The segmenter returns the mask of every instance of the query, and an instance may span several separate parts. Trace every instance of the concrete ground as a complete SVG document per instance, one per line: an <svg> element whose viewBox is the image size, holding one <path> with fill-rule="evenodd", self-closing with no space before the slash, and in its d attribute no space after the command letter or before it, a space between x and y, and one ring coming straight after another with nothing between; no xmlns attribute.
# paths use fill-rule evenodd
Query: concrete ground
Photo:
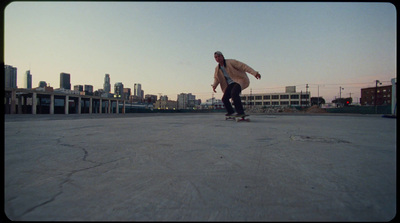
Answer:
<svg viewBox="0 0 400 223"><path fill-rule="evenodd" d="M5 191L4 195L5 213L10 220L35 221L72 221L76 220L117 221L306 221L390 221L396 214L396 120L374 115L334 115L330 114L306 115L250 115L251 122L226 121L222 114L133 114L85 115L5 115L4 183Z"/></svg>

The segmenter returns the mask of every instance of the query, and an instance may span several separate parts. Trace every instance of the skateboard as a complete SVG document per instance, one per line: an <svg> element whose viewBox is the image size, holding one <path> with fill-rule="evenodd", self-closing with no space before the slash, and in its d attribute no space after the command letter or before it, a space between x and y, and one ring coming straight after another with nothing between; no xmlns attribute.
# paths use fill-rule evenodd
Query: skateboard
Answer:
<svg viewBox="0 0 400 223"><path fill-rule="evenodd" d="M225 120L235 120L236 122L245 121L249 122L251 120L248 118L244 118L250 115L243 115L239 116L233 115L230 116L225 116Z"/></svg>

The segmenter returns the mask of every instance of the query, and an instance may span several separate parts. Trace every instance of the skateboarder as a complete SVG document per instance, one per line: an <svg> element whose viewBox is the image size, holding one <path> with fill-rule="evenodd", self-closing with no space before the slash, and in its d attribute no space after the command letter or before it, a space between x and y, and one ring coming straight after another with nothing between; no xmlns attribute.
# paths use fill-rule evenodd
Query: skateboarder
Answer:
<svg viewBox="0 0 400 223"><path fill-rule="evenodd" d="M240 97L241 91L248 87L250 82L246 72L252 74L256 79L260 79L261 75L256 71L247 65L239 61L232 59L225 59L223 55L219 50L214 53L214 58L218 64L215 69L214 78L214 82L212 85L213 90L216 94L216 87L220 84L222 90L224 94L222 100L227 111L226 117L227 116L233 115L234 111L230 102L229 99L232 98L235 108L236 112L236 116L243 116L244 112Z"/></svg>

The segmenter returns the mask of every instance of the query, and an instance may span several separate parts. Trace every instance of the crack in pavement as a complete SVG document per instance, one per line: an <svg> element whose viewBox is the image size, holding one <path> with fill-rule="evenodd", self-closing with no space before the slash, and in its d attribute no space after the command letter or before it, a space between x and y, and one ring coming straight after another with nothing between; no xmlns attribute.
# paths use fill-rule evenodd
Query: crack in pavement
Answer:
<svg viewBox="0 0 400 223"><path fill-rule="evenodd" d="M57 145L59 145L74 148L78 148L82 150L83 150L84 154L82 158L82 161L92 163L97 165L95 165L75 170L73 170L69 173L67 174L65 179L59 184L59 192L58 192L45 201L26 210L26 211L21 214L17 216L15 220L17 220L27 214L33 211L38 208L48 204L52 202L59 196L63 193L63 188L65 184L71 181L71 177L75 174L80 172L85 171L92 169L111 163L124 159L128 159L126 157L113 160L106 162L97 162L89 160L87 158L89 154L87 150L85 148L69 144L61 143L62 138L58 138L57 141Z"/></svg>
<svg viewBox="0 0 400 223"><path fill-rule="evenodd" d="M62 181L59 185L59 192L54 195L49 199L43 202L28 209L17 217L15 220L17 220L23 216L31 212L40 207L50 203L54 201L57 197L63 193L63 190L64 184L68 183L71 179L72 176L77 173L91 169L96 168L100 166L118 161L127 158L122 158L118 159L103 163L97 163L97 165L76 170L74 170L67 174L67 175L66 179Z"/></svg>

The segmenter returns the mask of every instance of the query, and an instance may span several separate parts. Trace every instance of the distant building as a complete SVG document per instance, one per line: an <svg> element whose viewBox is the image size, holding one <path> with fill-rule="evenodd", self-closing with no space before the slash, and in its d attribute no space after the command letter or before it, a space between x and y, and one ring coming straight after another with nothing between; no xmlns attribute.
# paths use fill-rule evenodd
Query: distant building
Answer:
<svg viewBox="0 0 400 223"><path fill-rule="evenodd" d="M285 92L288 93L296 93L296 86L286 86L285 88Z"/></svg>
<svg viewBox="0 0 400 223"><path fill-rule="evenodd" d="M57 92L67 94L71 94L80 95L80 93L82 92L73 90L62 88L57 88L59 89L54 89L54 92Z"/></svg>
<svg viewBox="0 0 400 223"><path fill-rule="evenodd" d="M176 110L177 108L177 101L172 101L167 99L169 98L166 96L160 96L160 100L157 100L154 104L154 109L167 110Z"/></svg>
<svg viewBox="0 0 400 223"><path fill-rule="evenodd" d="M199 108L202 109L223 109L225 108L223 103L221 99L210 98L212 99L207 99L206 102L200 104Z"/></svg>
<svg viewBox="0 0 400 223"><path fill-rule="evenodd" d="M43 88L48 86L47 85L46 81L40 81L38 85L39 88Z"/></svg>
<svg viewBox="0 0 400 223"><path fill-rule="evenodd" d="M95 91L94 92L95 97L96 96L100 96L105 93L103 89L99 89Z"/></svg>
<svg viewBox="0 0 400 223"><path fill-rule="evenodd" d="M17 88L17 68L9 65L5 65L4 67L5 75L5 88Z"/></svg>
<svg viewBox="0 0 400 223"><path fill-rule="evenodd" d="M39 91L49 92L53 92L54 91L53 87L47 86L47 83L44 81L40 81L37 88L34 88L34 90Z"/></svg>
<svg viewBox="0 0 400 223"><path fill-rule="evenodd" d="M82 92L83 90L83 85L74 85L74 91L78 91Z"/></svg>
<svg viewBox="0 0 400 223"><path fill-rule="evenodd" d="M43 86L45 87L40 87L34 88L36 92L37 91L50 92L52 92L54 91L53 87L47 86Z"/></svg>
<svg viewBox="0 0 400 223"><path fill-rule="evenodd" d="M143 97L142 93L141 84L139 83L135 83L134 86L134 96L136 96L140 98L141 100Z"/></svg>
<svg viewBox="0 0 400 223"><path fill-rule="evenodd" d="M376 98L376 105L391 105L392 91L392 85L388 85L386 86L380 86L376 87L362 88L361 91L361 96L360 101L361 105L375 105L375 96Z"/></svg>
<svg viewBox="0 0 400 223"><path fill-rule="evenodd" d="M114 97L121 98L123 97L123 93L124 85L123 86L122 82L117 82L116 84L115 82L114 89Z"/></svg>
<svg viewBox="0 0 400 223"><path fill-rule="evenodd" d="M110 80L110 76L109 74L105 74L104 82L103 87L103 89L105 93L111 93L111 87Z"/></svg>
<svg viewBox="0 0 400 223"><path fill-rule="evenodd" d="M392 114L397 116L397 93L396 95L397 91L397 78L393 78L391 79L392 87L392 94L391 99L392 103L391 108Z"/></svg>
<svg viewBox="0 0 400 223"><path fill-rule="evenodd" d="M129 99L129 103L135 103L142 102L142 98L141 100L138 96L132 95L130 95L128 99Z"/></svg>
<svg viewBox="0 0 400 223"><path fill-rule="evenodd" d="M70 75L69 73L60 73L60 88L63 88L67 90L71 90Z"/></svg>
<svg viewBox="0 0 400 223"><path fill-rule="evenodd" d="M153 104L157 101L157 95L146 94L144 98L144 102L146 103Z"/></svg>
<svg viewBox="0 0 400 223"><path fill-rule="evenodd" d="M294 106L306 106L310 105L310 92L296 92L295 86L287 86L285 93L268 93L246 94L242 94L241 98L243 105L256 106Z"/></svg>
<svg viewBox="0 0 400 223"><path fill-rule="evenodd" d="M85 95L93 95L94 91L93 93L93 86L91 85L84 85L84 89Z"/></svg>
<svg viewBox="0 0 400 223"><path fill-rule="evenodd" d="M124 99L127 100L129 100L129 98L131 95L131 88L123 88Z"/></svg>
<svg viewBox="0 0 400 223"><path fill-rule="evenodd" d="M114 98L114 94L112 93L101 93L101 95L99 96L106 98Z"/></svg>
<svg viewBox="0 0 400 223"><path fill-rule="evenodd" d="M24 85L24 87L28 89L32 89L32 76L30 72L30 70L29 70L25 72Z"/></svg>
<svg viewBox="0 0 400 223"><path fill-rule="evenodd" d="M192 109L199 105L197 99L196 101L196 96L191 94L192 93L185 94L187 93L182 93L178 95L177 96L177 108L180 109Z"/></svg>
<svg viewBox="0 0 400 223"><path fill-rule="evenodd" d="M167 101L168 100L168 96L166 95L162 96L161 94L160 96L160 100L163 101Z"/></svg>

